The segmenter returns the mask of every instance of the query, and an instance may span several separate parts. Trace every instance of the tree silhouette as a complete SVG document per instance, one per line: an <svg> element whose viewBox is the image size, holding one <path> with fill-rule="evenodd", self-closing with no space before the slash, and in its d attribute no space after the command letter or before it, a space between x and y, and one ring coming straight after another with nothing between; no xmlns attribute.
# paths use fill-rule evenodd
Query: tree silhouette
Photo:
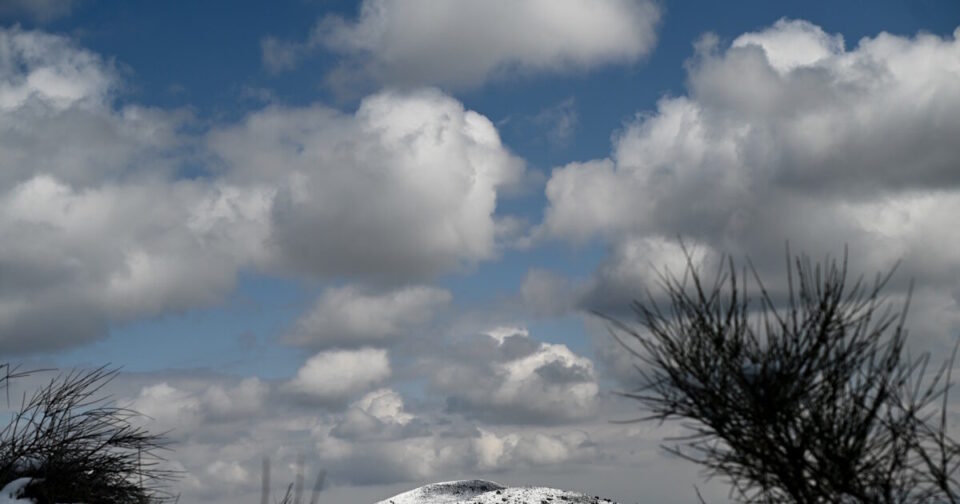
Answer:
<svg viewBox="0 0 960 504"><path fill-rule="evenodd" d="M113 504L156 503L171 500L172 496L163 490L163 483L177 477L176 473L162 469L158 452L166 448L169 442L163 435L153 434L131 422L139 413L128 409L112 406L105 397L98 397L104 387L117 375L118 371L103 367L87 371L74 371L56 376L29 396L25 394L6 427L0 429L0 488L20 478L29 478L33 481L24 488L23 497L32 499L39 504L59 502L79 502ZM4 363L0 368L0 384L9 393L9 380L30 374Z"/></svg>
<svg viewBox="0 0 960 504"><path fill-rule="evenodd" d="M929 353L912 359L905 350L906 333L904 322L910 299L897 308L880 295L894 269L870 283L860 280L848 284L847 256L814 264L804 255L788 261L787 288L782 300L775 301L752 266L738 270L730 257L722 262L712 283L707 283L685 248L687 263L682 277L663 272L659 278L665 301L657 302L649 291L646 302L634 302L639 324L629 324L601 315L610 322L611 333L638 359L641 387L622 395L639 401L649 415L634 421L680 419L689 432L683 437L671 439L667 451L702 465L708 475L728 479L733 497L746 502L797 502L906 503L959 502L960 488L956 479L960 446L947 432L947 399L955 354L937 369L928 369ZM755 281L759 296L754 306L747 290L748 273ZM625 338L636 341L632 348Z"/></svg>

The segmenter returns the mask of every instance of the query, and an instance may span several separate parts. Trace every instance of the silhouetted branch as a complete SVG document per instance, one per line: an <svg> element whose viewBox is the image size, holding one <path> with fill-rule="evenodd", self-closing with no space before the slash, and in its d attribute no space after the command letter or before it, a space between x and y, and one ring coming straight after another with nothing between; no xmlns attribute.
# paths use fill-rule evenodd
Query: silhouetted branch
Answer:
<svg viewBox="0 0 960 504"><path fill-rule="evenodd" d="M89 371L73 371L59 375L29 396L24 394L19 407L7 425L0 432L0 486L20 477L32 477L34 482L27 486L25 496L43 504L50 502L143 503L167 501L171 496L162 490L163 484L175 478L177 474L161 468L162 458L157 453L167 448L168 442L163 435L152 434L130 422L140 414L133 410L112 406L106 397L98 397L105 386L117 375L118 371L102 367ZM24 376L7 366L4 381L16 376Z"/></svg>
<svg viewBox="0 0 960 504"><path fill-rule="evenodd" d="M649 293L645 303L635 302L640 328L604 316L616 338L639 360L643 387L621 395L639 401L650 414L639 420L683 420L689 434L672 440L666 451L702 465L710 476L723 476L731 482L734 496L746 502L836 502L891 503L958 502L960 487L955 476L960 462L960 445L947 434L946 409L954 355L927 380L928 354L912 360L904 351L907 333L903 325L911 296L896 310L880 295L894 271L876 277L873 283L847 281L847 252L841 260L814 264L803 255L788 263L786 304L777 305L752 265L739 272L728 257L712 283L706 283L687 252L687 267L681 279L665 273L659 277L668 308L664 310ZM748 271L759 289L759 302L752 306L746 287ZM638 348L627 346L624 338L633 338Z"/></svg>

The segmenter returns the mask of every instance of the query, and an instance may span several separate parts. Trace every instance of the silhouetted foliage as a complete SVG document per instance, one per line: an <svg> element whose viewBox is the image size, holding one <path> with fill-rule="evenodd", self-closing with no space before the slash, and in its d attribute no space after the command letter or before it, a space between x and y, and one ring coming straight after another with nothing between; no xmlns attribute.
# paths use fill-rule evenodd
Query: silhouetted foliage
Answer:
<svg viewBox="0 0 960 504"><path fill-rule="evenodd" d="M660 284L667 301L658 303L648 291L647 302L634 302L640 325L627 324L606 316L612 332L639 360L642 387L624 396L638 400L650 415L636 421L680 419L690 435L672 439L668 451L704 466L708 475L729 479L734 497L747 502L784 502L919 503L960 501L960 486L956 480L960 446L947 432L947 398L953 358L928 374L929 354L912 359L904 349L907 333L904 326L909 300L897 308L880 295L893 272L877 276L875 282L847 282L847 258L814 264L803 255L791 263L788 251L787 291L778 305L753 267L737 270L732 259L723 260L712 283L706 282L688 252L686 271L679 277L663 272ZM748 271L759 291L755 302L746 291ZM636 340L632 349L623 338Z"/></svg>
<svg viewBox="0 0 960 504"><path fill-rule="evenodd" d="M286 491L277 504L302 504L304 477L303 473L304 467L304 461L302 456L297 460L297 471L294 483L290 483L286 488ZM271 482L270 473L271 464L269 458L264 457L262 461L261 504L269 504L271 491L270 486ZM319 504L319 495L325 486L326 470L319 470L312 489L310 503L315 504Z"/></svg>
<svg viewBox="0 0 960 504"><path fill-rule="evenodd" d="M39 504L59 502L96 503L154 503L169 500L171 496L162 490L163 483L174 478L177 474L160 468L161 459L157 453L169 444L164 436L150 433L130 422L140 414L131 410L112 406L105 397L98 397L102 390L119 372L102 367L88 371L74 371L56 376L29 396L25 394L8 424L0 432L0 487L18 478L26 477L34 479L25 489L24 497L33 499ZM6 365L0 379L8 388L10 379L26 375Z"/></svg>

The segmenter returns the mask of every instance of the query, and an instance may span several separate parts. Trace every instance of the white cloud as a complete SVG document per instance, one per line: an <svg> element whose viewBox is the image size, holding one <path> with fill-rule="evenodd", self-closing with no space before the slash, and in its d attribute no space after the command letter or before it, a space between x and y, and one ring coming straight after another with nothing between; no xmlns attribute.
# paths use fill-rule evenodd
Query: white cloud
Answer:
<svg viewBox="0 0 960 504"><path fill-rule="evenodd" d="M381 349L364 348L356 350L337 350L321 352L310 358L298 371L295 377L284 385L284 389L313 401L324 402L334 402L348 398L350 395L362 392L390 377L391 369L387 351Z"/></svg>
<svg viewBox="0 0 960 504"><path fill-rule="evenodd" d="M384 92L364 99L355 115L348 116L322 106L294 109L271 107L251 115L241 125L212 132L209 144L228 163L230 180L270 183L280 187L271 210L273 254L281 269L318 275L351 275L379 279L401 279L428 276L465 264L494 257L497 248L495 210L498 189L518 182L524 164L503 147L496 129L488 119L437 91L427 90L411 93Z"/></svg>
<svg viewBox="0 0 960 504"><path fill-rule="evenodd" d="M182 470L183 476L176 488L192 501L247 500L258 493L261 458L271 458L274 488L282 491L284 483L294 480L297 459L305 455L308 480L318 468L325 468L333 486L374 485L404 481L434 480L463 474L502 473L524 468L557 467L572 462L597 460L602 450L581 427L484 426L431 408L412 411L398 391L384 387L365 393L343 410L304 408L280 387L270 387L254 378L239 378L169 375L159 382L152 376L122 375L115 385L127 390L119 404L142 411L153 418L143 419L145 427L156 432L173 429L170 434L176 441L176 450L167 454L169 467Z"/></svg>
<svg viewBox="0 0 960 504"><path fill-rule="evenodd" d="M0 193L0 231L8 244L0 254L0 268L10 271L0 292L0 323L6 338L1 344L9 350L41 350L76 344L102 335L107 321L122 321L212 304L233 287L237 269L257 254L263 237L263 200L257 194L199 183L108 183L88 189L76 189L50 176L40 175ZM206 226L205 221L220 220L216 226ZM31 303L21 302L27 292ZM224 205L230 209L219 213Z"/></svg>
<svg viewBox="0 0 960 504"><path fill-rule="evenodd" d="M502 328L491 331L486 344L481 344L458 356L452 355L443 360L426 364L435 368L429 375L432 387L447 395L447 409L488 421L512 423L561 423L591 418L596 412L596 401L599 390L592 361L575 354L566 345L544 343L533 340L525 330Z"/></svg>
<svg viewBox="0 0 960 504"><path fill-rule="evenodd" d="M729 253L741 263L747 254L768 288L777 295L785 290L784 244L789 240L793 253L806 252L816 261L827 255L838 257L848 245L852 278L889 269L898 259L904 262L886 293L900 300L911 277L917 286L910 319L916 348L940 350L960 332L960 302L954 297L960 272L955 232L948 216L955 215L960 197L960 155L954 139L960 137L960 30L950 38L924 34L910 38L884 34L862 40L853 48L846 48L843 39L807 22L783 20L764 30L739 37L726 49L708 36L698 46L699 54L689 62L688 95L661 99L655 112L638 114L615 139L611 157L556 168L547 185L548 206L539 234L578 243L598 238L609 246L609 256L599 265L577 305L624 316L633 300L645 298L645 288L659 294L657 272L668 266L675 275L683 272L681 251L675 241L679 235L707 265L702 271L712 279L719 253ZM633 360L601 327L597 357L622 383L635 384L636 373L628 368Z"/></svg>
<svg viewBox="0 0 960 504"><path fill-rule="evenodd" d="M630 301L637 300L648 301L648 293L659 299L663 276L682 278L688 267L688 253L690 263L709 278L716 270L719 254L707 243L689 241L681 244L676 238L670 239L654 235L644 236L627 236L613 244L607 256L596 269L592 278L580 286L577 304L610 313L625 311Z"/></svg>
<svg viewBox="0 0 960 504"><path fill-rule="evenodd" d="M196 381L179 384L165 381L142 386L136 396L125 402L125 406L146 416L141 420L146 428L154 432L170 432L175 437L185 439L189 438L190 433L204 424L218 424L236 422L243 418L250 418L261 413L270 393L270 387L255 376L232 383L225 383Z"/></svg>
<svg viewBox="0 0 960 504"><path fill-rule="evenodd" d="M181 112L168 112L130 105L118 109L111 106L121 85L113 65L94 53L77 47L68 38L15 28L0 28L0 123L0 149L5 168L0 176L0 187L5 187L40 174L50 175L72 184L93 184L105 178L150 174L160 175L176 169L176 159L170 159L184 141L178 132L189 116Z"/></svg>
<svg viewBox="0 0 960 504"><path fill-rule="evenodd" d="M7 110L23 107L31 101L61 110L78 103L90 108L102 105L106 100L110 91L116 85L113 67L94 53L76 48L67 38L29 31L15 27L0 31L0 108Z"/></svg>
<svg viewBox="0 0 960 504"><path fill-rule="evenodd" d="M262 382L259 378L252 377L243 379L233 387L226 387L216 384L212 385L205 390L201 399L208 417L215 420L223 420L233 418L238 415L249 415L259 412L264 405L270 390L268 385Z"/></svg>
<svg viewBox="0 0 960 504"><path fill-rule="evenodd" d="M639 115L616 140L612 158L557 168L546 187L550 203L544 225L551 235L580 240L597 233L610 237L625 232L698 233L702 234L755 233L744 224L752 220L768 200L777 201L781 197L875 197L881 192L956 187L956 152L950 140L960 131L960 92L960 61L957 39L922 35L910 40L885 34L862 40L856 50L838 52L837 41L806 22L782 22L763 32L746 35L725 52L702 52L690 69L691 96L661 99L656 113ZM784 38L806 40L807 44L782 44Z"/></svg>
<svg viewBox="0 0 960 504"><path fill-rule="evenodd" d="M759 33L749 33L739 36L732 42L731 46L737 48L755 45L763 49L768 61L779 73L784 74L801 67L815 67L818 63L823 62L844 52L844 38L840 35L831 35L826 33L818 26L802 20L789 21L781 18L771 28Z"/></svg>
<svg viewBox="0 0 960 504"><path fill-rule="evenodd" d="M546 429L536 432L531 429L487 429L442 416L433 411L421 416L405 412L403 398L394 390L382 389L370 393L354 403L331 427L319 426L312 432L322 458L336 469L334 475L345 475L350 482L365 484L436 478L443 474L470 473L478 471L506 471L524 467L549 466L577 460L588 460L597 457L597 451L587 434L578 430Z"/></svg>
<svg viewBox="0 0 960 504"><path fill-rule="evenodd" d="M621 183L611 160L597 160L584 163L571 163L560 169L554 170L546 187L546 195L550 203L545 213L545 225L550 234L583 243L599 232L615 233L626 227L630 220L640 209L641 202L631 194L631 188Z"/></svg>
<svg viewBox="0 0 960 504"><path fill-rule="evenodd" d="M248 483L251 479L251 473L239 463L235 461L231 462L228 461L216 460L207 469L207 475L221 483L232 484L234 485Z"/></svg>
<svg viewBox="0 0 960 504"><path fill-rule="evenodd" d="M149 428L156 432L175 431L177 427L193 426L200 420L199 416L202 404L198 397L185 390L174 387L164 382L147 386L141 389L138 396L130 402L129 408L140 413L146 417Z"/></svg>
<svg viewBox="0 0 960 504"><path fill-rule="evenodd" d="M0 236L6 245L0 250L0 267L4 280L0 290L0 349L11 352L54 350L105 336L108 324L214 303L232 288L238 267L261 255L270 193L212 181L175 181L174 176L188 157L189 141L180 133L190 115L132 106L114 106L120 84L112 65L95 54L75 46L68 38L15 28L0 28L0 165Z"/></svg>
<svg viewBox="0 0 960 504"><path fill-rule="evenodd" d="M390 389L379 389L368 393L358 400L351 404L337 424L330 432L337 438L356 441L385 440L399 439L408 435L405 428L414 420L415 416L405 411L404 401L399 393Z"/></svg>
<svg viewBox="0 0 960 504"><path fill-rule="evenodd" d="M264 64L273 71L291 68L298 59L321 47L345 56L346 62L332 79L347 83L370 79L383 84L407 86L434 85L456 88L474 87L490 80L516 74L576 72L614 63L633 63L649 53L656 43L656 29L661 13L657 3L645 0L489 0L485 1L457 0L439 3L427 0L364 0L357 20L346 20L336 16L323 18L305 43L293 43L267 38L262 43Z"/></svg>
<svg viewBox="0 0 960 504"><path fill-rule="evenodd" d="M378 343L388 343L392 340L422 328L431 321L436 311L449 303L452 297L447 290L424 286L407 287L380 293L369 293L355 286L350 285L343 287L326 289L312 308L300 318L288 340L294 344L306 346L354 346Z"/></svg>
<svg viewBox="0 0 960 504"><path fill-rule="evenodd" d="M540 234L580 242L600 236L615 252L597 275L596 292L616 292L615 279L632 282L637 290L651 285L650 272L639 274L647 280L641 285L628 263L662 261L655 250L628 252L634 245L681 236L709 250L750 255L763 274L783 271L783 244L789 239L794 251L805 251L818 258L831 251L836 257L848 243L856 271L884 270L903 257L906 275L914 275L923 288L949 288L960 261L944 252L954 246L942 216L952 208L960 191L960 158L953 139L960 137L960 32L945 38L924 34L909 38L885 34L861 40L854 49L845 49L842 39L804 21L780 21L770 28L739 37L725 50L707 39L689 65L689 95L661 99L655 112L640 114L616 137L610 158L571 164L555 169L545 191L549 201ZM619 298L624 308L636 296Z"/></svg>
<svg viewBox="0 0 960 504"><path fill-rule="evenodd" d="M371 392L365 395L360 399L354 403L355 407L374 417L381 421L404 425L410 422L413 418L413 416L405 412L403 400L398 392L388 389L380 389Z"/></svg>
<svg viewBox="0 0 960 504"><path fill-rule="evenodd" d="M381 93L364 100L355 114L344 114L319 105L300 108L268 107L231 126L214 127L202 143L186 129L193 124L189 113L122 104L119 91L124 87L110 61L76 46L69 38L15 28L1 28L0 39L0 215L0 267L4 280L0 293L0 350L11 352L53 351L105 337L109 325L218 303L233 289L238 272L244 269L328 278L355 275L380 283L424 278L496 257L504 226L495 212L498 193L522 179L523 162L505 150L491 121L439 92ZM413 311L443 304L439 296L421 306L396 306L396 320L382 319L378 327L350 325L337 328L371 340L386 337L383 331L406 330ZM182 178L183 169L196 171L198 163L204 170L199 177ZM409 303L412 291L396 302Z"/></svg>
<svg viewBox="0 0 960 504"><path fill-rule="evenodd" d="M522 430L499 433L478 429L468 433L423 435L387 441L381 440L353 445L350 450L325 460L336 469L336 474L355 484L390 483L400 481L425 481L454 477L459 474L475 474L480 471L496 473L531 467L555 467L565 463L596 459L598 451L584 432L568 431L545 433ZM317 443L327 443L322 435L317 438Z"/></svg>
<svg viewBox="0 0 960 504"><path fill-rule="evenodd" d="M399 492L368 487L401 482L409 488L426 482L462 477L463 473L496 480L531 473L586 470L597 473L644 456L656 462L656 443L642 443L659 437L648 424L626 427L609 425L610 418L632 418L635 414L633 405L597 400L598 413L572 422L553 425L488 423L456 413L445 412L427 395L403 396L397 389L369 387L355 393L346 408L318 406L290 393L289 381L270 384L254 378L229 377L193 372L140 375L124 373L104 391L122 399L117 402L153 416L142 424L155 433L171 429L176 449L166 454L169 468L181 470L183 477L175 486L186 501L228 503L254 500L258 497L262 457L271 459L273 488L280 493L295 477L298 459L305 458L307 485L320 468L327 470L329 486L322 495L365 495L379 490L382 496ZM501 338L480 336L470 344L483 344L500 354L499 364L535 359L546 350L564 356L563 350L545 348L520 329L504 327L492 332ZM454 351L447 358L454 361L464 356ZM419 361L404 364L422 369ZM553 398L566 400L558 392ZM340 377L335 369L329 374Z"/></svg>
<svg viewBox="0 0 960 504"><path fill-rule="evenodd" d="M473 439L472 443L481 469L490 470L502 470L528 466L556 465L580 459L589 459L596 456L596 449L590 445L590 440L586 433L581 431L572 431L555 434L531 433L508 433L501 435L481 429L480 436Z"/></svg>

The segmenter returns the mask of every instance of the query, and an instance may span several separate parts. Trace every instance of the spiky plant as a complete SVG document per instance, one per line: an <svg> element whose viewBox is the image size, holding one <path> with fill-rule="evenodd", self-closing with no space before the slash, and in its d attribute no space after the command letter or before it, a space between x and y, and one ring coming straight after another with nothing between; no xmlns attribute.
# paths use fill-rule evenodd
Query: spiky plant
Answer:
<svg viewBox="0 0 960 504"><path fill-rule="evenodd" d="M34 481L25 488L23 497L30 498L41 504L60 502L74 502L114 504L141 504L170 501L171 495L164 491L164 483L176 478L176 473L162 469L159 451L167 449L169 442L162 434L153 434L131 422L141 414L132 410L112 405L108 397L101 396L104 387L117 376L118 370L104 366L93 370L73 371L58 375L30 395L24 394L10 421L0 432L0 487L18 478L29 477ZM5 364L0 379L7 388L10 379L27 375Z"/></svg>
<svg viewBox="0 0 960 504"><path fill-rule="evenodd" d="M774 300L753 268L738 271L730 259L711 283L704 279L687 254L687 272L680 278L664 273L661 284L667 300L665 308L650 295L647 301L635 303L639 327L609 318L615 336L635 340L639 349L624 346L639 358L643 387L623 395L638 400L656 421L680 419L690 432L666 449L703 466L709 474L726 478L732 485L734 495L746 502L845 503L899 503L960 502L960 444L947 433L947 401L953 357L937 370L928 373L928 355L912 358L905 352L907 303L892 308L880 294L892 274L878 275L874 283L847 280L847 259L816 264L801 256L788 269L786 300ZM746 288L748 270L755 280L757 293L752 299Z"/></svg>

